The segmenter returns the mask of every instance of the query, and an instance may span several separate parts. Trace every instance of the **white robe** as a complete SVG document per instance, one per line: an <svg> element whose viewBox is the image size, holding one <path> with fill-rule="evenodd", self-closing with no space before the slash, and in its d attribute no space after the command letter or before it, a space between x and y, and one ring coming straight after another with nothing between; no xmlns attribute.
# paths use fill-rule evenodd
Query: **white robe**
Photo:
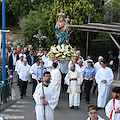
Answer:
<svg viewBox="0 0 120 120"><path fill-rule="evenodd" d="M110 115L112 110L113 110L112 119L113 120L120 120L120 113L115 113L115 110L119 108L120 110L120 100L115 99L115 109L114 111L113 104L113 99L111 99L106 106L105 109L106 114L109 119L110 119Z"/></svg>
<svg viewBox="0 0 120 120"><path fill-rule="evenodd" d="M56 107L58 100L56 88L51 84L50 83L48 87L43 86L45 87L44 88L45 100L48 101L49 104L45 106L45 112L46 120L54 120L54 108ZM36 116L37 120L44 120L44 106L42 104L43 99L40 98L41 95L43 95L42 90L42 83L39 83L36 88L35 93L34 91L33 97L36 103L35 109L36 113Z"/></svg>
<svg viewBox="0 0 120 120"><path fill-rule="evenodd" d="M69 107L75 106L79 106L80 102L80 93L76 93L76 85L79 85L80 86L82 82L79 75L78 79L77 76L77 71L74 72L70 71L69 71L66 76L65 79L65 83L69 86L70 84L71 88L70 86L69 100ZM70 81L70 78L77 78L77 81L75 80Z"/></svg>
<svg viewBox="0 0 120 120"><path fill-rule="evenodd" d="M82 83L83 81L83 76L85 68L85 66L80 67L79 65L79 69L78 67L77 71L80 72L80 77Z"/></svg>
<svg viewBox="0 0 120 120"><path fill-rule="evenodd" d="M94 66L95 70L96 74L97 72L101 67L101 66L99 62L96 62Z"/></svg>
<svg viewBox="0 0 120 120"><path fill-rule="evenodd" d="M98 115L98 120L105 120L99 116ZM90 118L89 116L87 120L90 120Z"/></svg>
<svg viewBox="0 0 120 120"><path fill-rule="evenodd" d="M61 74L59 70L58 69L57 67L55 70L54 68L51 72L51 76L52 80L51 79L51 84L55 86L57 91L58 99L60 95L61 85Z"/></svg>
<svg viewBox="0 0 120 120"><path fill-rule="evenodd" d="M100 68L95 76L96 81L98 85L98 101L97 105L98 103L98 107L104 108L109 94L110 86L110 85L113 81L113 73L111 69L107 67L103 68L104 67ZM107 80L107 82L105 83L100 82L103 80Z"/></svg>

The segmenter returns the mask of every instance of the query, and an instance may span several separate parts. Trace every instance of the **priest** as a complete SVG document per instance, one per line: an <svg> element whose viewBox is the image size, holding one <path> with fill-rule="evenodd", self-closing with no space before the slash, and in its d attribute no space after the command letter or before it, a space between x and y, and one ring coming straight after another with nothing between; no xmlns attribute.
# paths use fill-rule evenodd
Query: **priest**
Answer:
<svg viewBox="0 0 120 120"><path fill-rule="evenodd" d="M110 100L106 106L105 109L107 117L111 120L120 120L120 87L114 87L112 90L113 99Z"/></svg>
<svg viewBox="0 0 120 120"><path fill-rule="evenodd" d="M50 72L46 71L44 74L43 79L43 86L42 88L42 83L39 83L36 88L35 93L34 91L33 97L36 103L35 109L36 113L36 120L44 120L44 116L45 118L45 120L54 120L54 110L57 104L58 100L57 92L55 87L51 84L50 83L51 77ZM43 88L44 90L44 95L43 92ZM44 108L45 105L45 109ZM45 110L45 112L43 111ZM45 115L43 114L45 113Z"/></svg>
<svg viewBox="0 0 120 120"><path fill-rule="evenodd" d="M72 63L70 66L70 70L67 74L65 78L65 82L68 86L68 90L67 93L69 93L69 107L72 108L76 109L77 110L79 106L80 102L80 86L82 82L80 78L80 72L78 72L75 68L75 64Z"/></svg>
<svg viewBox="0 0 120 120"><path fill-rule="evenodd" d="M112 70L108 67L106 65L106 61L104 60L102 60L101 63L102 68L100 68L95 76L96 81L98 85L98 101L97 102L99 109L104 108L109 94L110 86L110 85L113 81L113 74Z"/></svg>

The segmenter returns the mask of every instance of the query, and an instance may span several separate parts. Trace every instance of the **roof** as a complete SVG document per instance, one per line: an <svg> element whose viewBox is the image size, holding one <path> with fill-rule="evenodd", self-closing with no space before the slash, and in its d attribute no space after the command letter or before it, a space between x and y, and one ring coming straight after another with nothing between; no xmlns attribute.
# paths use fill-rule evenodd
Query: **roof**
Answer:
<svg viewBox="0 0 120 120"><path fill-rule="evenodd" d="M110 34L120 35L120 24L108 24L94 23L87 23L89 24L79 25L69 25L70 28L74 30L76 30L89 31L94 32L102 32Z"/></svg>

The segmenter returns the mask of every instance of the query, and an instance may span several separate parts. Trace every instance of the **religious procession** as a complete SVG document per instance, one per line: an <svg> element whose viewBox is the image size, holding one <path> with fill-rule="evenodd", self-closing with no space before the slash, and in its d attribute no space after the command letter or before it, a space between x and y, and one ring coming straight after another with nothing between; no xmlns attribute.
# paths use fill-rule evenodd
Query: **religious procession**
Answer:
<svg viewBox="0 0 120 120"><path fill-rule="evenodd" d="M12 89L11 96L13 98L15 98L15 102L14 102L7 107L0 111L0 120L12 119L19 120L61 120L74 120L72 119L81 120L120 120L120 86L118 81L115 85L115 79L119 79L120 72L119 69L120 58L118 56L117 59L116 66L113 66L114 60L110 59L110 61L106 60L104 54L98 54L96 58L95 58L88 54L88 42L86 42L86 58L82 56L83 50L72 45L70 39L71 34L75 31L81 30L82 31L87 31L87 39L91 31L92 32L101 32L101 27L105 27L102 32L108 33L118 48L120 47L116 40L113 38L112 33L118 35L117 26L115 30L115 25L105 25L95 23L95 25L91 24L79 25L70 25L71 20L64 10L61 10L57 15L57 21L53 26L56 34L57 42L56 44L52 44L49 48L42 46L42 40L48 38L42 34L40 29L37 34L33 35L33 38L39 40L38 43L39 49L35 49L33 43L30 44L26 42L22 45L17 45L16 48L10 47L8 43L5 43L5 47L6 51L5 56L6 59L4 59L4 53L2 56L6 63L8 70L8 76L10 79L11 88L10 86L8 87ZM7 83L5 81L1 81L0 85L4 87ZM0 102L6 102L7 104L7 99L3 97ZM112 51L108 52L111 58L113 53ZM118 68L117 73L115 70L117 65ZM74 42L76 37L74 36ZM6 90L3 88L4 92ZM7 94L7 90L5 94ZM108 30L111 29L111 31ZM17 98L14 97L17 96Z"/></svg>

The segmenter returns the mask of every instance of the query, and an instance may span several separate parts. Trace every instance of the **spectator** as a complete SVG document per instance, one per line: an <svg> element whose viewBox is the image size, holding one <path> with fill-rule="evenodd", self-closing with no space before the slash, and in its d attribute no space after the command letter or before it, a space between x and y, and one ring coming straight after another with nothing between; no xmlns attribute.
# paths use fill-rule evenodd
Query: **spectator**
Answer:
<svg viewBox="0 0 120 120"><path fill-rule="evenodd" d="M35 62L36 58L33 54L33 50L30 50L29 55L28 54L26 58L27 60L29 65L32 66Z"/></svg>
<svg viewBox="0 0 120 120"><path fill-rule="evenodd" d="M20 80L20 90L21 94L20 95L22 100L24 95L26 97L27 84L28 84L29 77L30 73L29 75L30 67L27 63L27 59L24 59L23 61L23 65L20 65L22 66L18 68L18 72Z"/></svg>
<svg viewBox="0 0 120 120"><path fill-rule="evenodd" d="M15 66L18 59L19 61L19 56L20 55L16 54L16 49L13 49L13 51L9 57L8 63L8 67L10 72L10 76L11 74L13 77L13 73L15 69ZM12 78L12 82L13 84L13 80Z"/></svg>
<svg viewBox="0 0 120 120"><path fill-rule="evenodd" d="M17 53L19 55L21 52L21 48L22 47L18 46L17 47L16 55Z"/></svg>

